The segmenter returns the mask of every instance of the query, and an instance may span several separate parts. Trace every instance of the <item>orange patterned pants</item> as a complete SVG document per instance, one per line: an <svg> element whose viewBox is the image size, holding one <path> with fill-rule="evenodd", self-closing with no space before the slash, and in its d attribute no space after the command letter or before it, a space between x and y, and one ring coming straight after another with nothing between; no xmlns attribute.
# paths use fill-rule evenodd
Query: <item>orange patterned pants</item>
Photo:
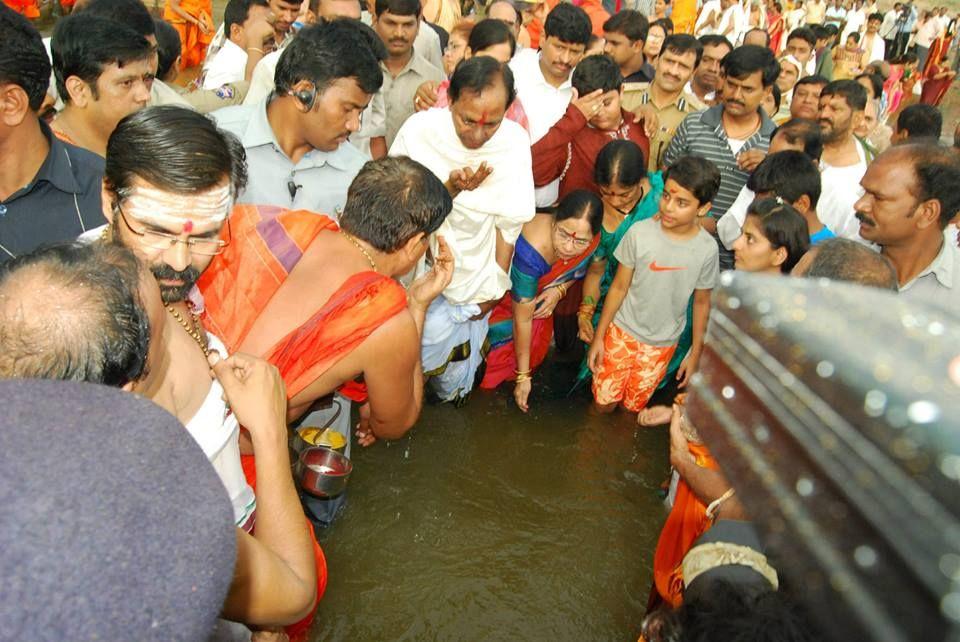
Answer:
<svg viewBox="0 0 960 642"><path fill-rule="evenodd" d="M663 377L676 348L676 344L669 346L651 346L642 343L613 323L611 323L604 338L604 351L600 371L594 374L592 388L595 401L598 405L607 405L621 402L626 409L632 412L638 412L644 408L655 391Z"/></svg>

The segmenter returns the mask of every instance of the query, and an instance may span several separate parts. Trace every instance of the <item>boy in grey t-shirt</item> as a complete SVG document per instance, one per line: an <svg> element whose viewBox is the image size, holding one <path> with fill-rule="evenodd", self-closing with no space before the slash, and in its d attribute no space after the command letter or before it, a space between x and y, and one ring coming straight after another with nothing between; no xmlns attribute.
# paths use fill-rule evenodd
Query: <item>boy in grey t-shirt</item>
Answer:
<svg viewBox="0 0 960 642"><path fill-rule="evenodd" d="M593 390L595 405L600 412L612 412L619 403L633 413L644 408L663 377L685 325L687 303L693 294L693 343L678 372L681 387L685 386L697 366L702 349L709 313L711 292L718 278L719 262L717 245L712 236L701 228L698 219L708 213L720 184L720 171L709 161L701 157L683 156L668 168L664 175L664 190L657 217L635 224L626 234L614 253L620 264L605 301L605 305L588 354L588 364L593 374Z"/></svg>

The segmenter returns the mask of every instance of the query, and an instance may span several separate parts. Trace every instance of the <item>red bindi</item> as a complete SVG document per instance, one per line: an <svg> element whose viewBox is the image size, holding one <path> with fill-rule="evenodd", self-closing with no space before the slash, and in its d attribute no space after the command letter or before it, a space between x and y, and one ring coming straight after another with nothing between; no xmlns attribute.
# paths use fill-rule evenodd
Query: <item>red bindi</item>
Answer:
<svg viewBox="0 0 960 642"><path fill-rule="evenodd" d="M483 112L478 122L478 123L481 127L485 125L487 120L487 112Z"/></svg>
<svg viewBox="0 0 960 642"><path fill-rule="evenodd" d="M193 220L188 220L184 223L183 228L183 232L189 234L193 229L194 225L192 221Z"/></svg>

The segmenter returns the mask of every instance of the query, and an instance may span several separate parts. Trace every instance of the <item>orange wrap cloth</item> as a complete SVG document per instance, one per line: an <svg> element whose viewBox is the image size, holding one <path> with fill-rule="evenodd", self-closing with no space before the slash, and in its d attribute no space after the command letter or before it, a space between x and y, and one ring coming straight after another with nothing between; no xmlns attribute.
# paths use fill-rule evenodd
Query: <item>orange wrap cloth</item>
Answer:
<svg viewBox="0 0 960 642"><path fill-rule="evenodd" d="M169 22L177 31L180 37L181 45L181 70L201 65L205 58L207 48L214 36L213 28L208 34L202 33L199 27L191 22L188 22L171 8L170 0L164 4L163 19ZM179 8L199 20L202 12L208 17L212 16L213 8L211 0L179 0Z"/></svg>
<svg viewBox="0 0 960 642"><path fill-rule="evenodd" d="M204 325L224 342L231 354L237 350L261 313L283 284L315 237L322 232L336 232L340 229L331 218L311 212L266 206L236 205L229 218L232 240L223 253L216 257L198 282L204 301ZM278 368L286 384L288 399L298 394L336 363L356 348L373 332L388 320L406 308L406 291L393 279L368 270L349 277L309 320L279 340L263 357ZM228 232L224 225L223 239Z"/></svg>
<svg viewBox="0 0 960 642"><path fill-rule="evenodd" d="M697 17L697 4L696 0L674 0L672 13L670 17L674 24L674 33L693 34L695 24Z"/></svg>
<svg viewBox="0 0 960 642"><path fill-rule="evenodd" d="M36 0L3 0L4 4L11 9L27 18L32 20L40 17L40 14L38 4Z"/></svg>
<svg viewBox="0 0 960 642"><path fill-rule="evenodd" d="M204 301L203 321L206 328L222 340L231 354L237 351L260 314L280 288L318 234L339 231L337 224L326 216L307 211L265 206L236 205L231 213L221 237L231 239L224 252L216 257L198 282ZM288 398L295 396L361 343L382 324L406 308L406 293L400 283L370 270L349 277L308 321L282 338L262 357L277 367L286 385ZM314 541L318 573L318 602L326 587L326 563L319 545ZM312 611L303 621L286 628L291 640L305 640L313 619ZM254 456L242 455L241 460L248 483L256 490Z"/></svg>
<svg viewBox="0 0 960 642"><path fill-rule="evenodd" d="M657 591L663 600L675 608L680 606L683 600L682 560L698 537L708 530L711 524L706 515L706 505L699 500L681 477L678 485L674 504L660 534L654 558L654 580ZM713 470L719 469L716 461L711 455L705 445L690 442L687 447L699 466Z"/></svg>

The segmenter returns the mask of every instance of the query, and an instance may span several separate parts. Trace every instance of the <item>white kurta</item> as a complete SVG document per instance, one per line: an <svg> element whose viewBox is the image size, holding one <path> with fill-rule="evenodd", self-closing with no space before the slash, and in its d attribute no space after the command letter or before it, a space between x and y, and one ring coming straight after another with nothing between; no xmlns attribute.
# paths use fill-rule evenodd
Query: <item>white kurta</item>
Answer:
<svg viewBox="0 0 960 642"><path fill-rule="evenodd" d="M523 224L532 219L535 213L532 167L529 138L525 130L517 123L504 119L494 136L478 150L464 148L455 130L449 109L431 109L411 115L400 129L390 151L391 156L406 155L426 166L442 181L447 182L451 171L467 167L475 169L484 161L494 170L476 190L461 192L453 202L453 210L436 233L444 237L454 256L455 266L453 280L443 293L448 302L458 305L482 302L501 298L510 287L509 275L495 261L497 230L507 243L514 244L519 235Z"/></svg>

